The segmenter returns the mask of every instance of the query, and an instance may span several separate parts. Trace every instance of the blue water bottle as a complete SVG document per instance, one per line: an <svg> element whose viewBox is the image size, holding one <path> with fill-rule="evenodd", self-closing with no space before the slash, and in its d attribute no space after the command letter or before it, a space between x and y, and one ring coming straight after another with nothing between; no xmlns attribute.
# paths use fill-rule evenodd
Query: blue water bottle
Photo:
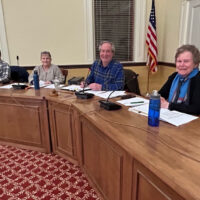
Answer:
<svg viewBox="0 0 200 200"><path fill-rule="evenodd" d="M160 109L160 94L158 94L157 90L153 90L152 94L150 96L149 108L148 115L148 124L151 126L159 126Z"/></svg>
<svg viewBox="0 0 200 200"><path fill-rule="evenodd" d="M34 86L35 90L36 90L40 89L39 82L38 70L37 72L36 70L34 71L33 80Z"/></svg>

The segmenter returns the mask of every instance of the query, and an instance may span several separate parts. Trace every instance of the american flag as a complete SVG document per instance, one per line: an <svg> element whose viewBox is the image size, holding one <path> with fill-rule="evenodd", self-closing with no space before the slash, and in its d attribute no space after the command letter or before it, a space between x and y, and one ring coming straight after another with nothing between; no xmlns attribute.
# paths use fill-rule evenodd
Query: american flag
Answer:
<svg viewBox="0 0 200 200"><path fill-rule="evenodd" d="M157 48L157 43L156 28L156 24L155 7L154 0L152 0L152 6L149 21L148 27L146 40L147 48L147 66L149 66L150 71L155 72L157 71L157 53L158 55Z"/></svg>

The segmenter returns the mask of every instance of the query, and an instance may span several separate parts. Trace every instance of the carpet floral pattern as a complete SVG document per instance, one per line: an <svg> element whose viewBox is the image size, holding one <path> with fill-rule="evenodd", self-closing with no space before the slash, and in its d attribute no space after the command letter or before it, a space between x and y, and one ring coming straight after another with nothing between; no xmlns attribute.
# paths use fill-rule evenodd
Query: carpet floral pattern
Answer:
<svg viewBox="0 0 200 200"><path fill-rule="evenodd" d="M5 146L0 145L0 200L101 200L96 193L91 187L88 182L84 174L81 172L79 167L64 159L57 155L47 154L39 152L28 150L20 149L15 147Z"/></svg>

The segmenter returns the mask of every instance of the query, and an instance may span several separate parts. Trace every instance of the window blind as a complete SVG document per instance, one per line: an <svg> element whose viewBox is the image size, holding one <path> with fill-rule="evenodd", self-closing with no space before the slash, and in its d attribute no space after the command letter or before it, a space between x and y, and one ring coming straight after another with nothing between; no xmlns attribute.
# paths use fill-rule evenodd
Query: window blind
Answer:
<svg viewBox="0 0 200 200"><path fill-rule="evenodd" d="M114 58L120 61L133 61L133 42L134 34L133 36L134 30L133 32L134 26L134 0L93 0L94 6L95 28L95 36L96 58L99 59L99 53L98 46L101 41L106 40L113 42L116 48L115 56Z"/></svg>

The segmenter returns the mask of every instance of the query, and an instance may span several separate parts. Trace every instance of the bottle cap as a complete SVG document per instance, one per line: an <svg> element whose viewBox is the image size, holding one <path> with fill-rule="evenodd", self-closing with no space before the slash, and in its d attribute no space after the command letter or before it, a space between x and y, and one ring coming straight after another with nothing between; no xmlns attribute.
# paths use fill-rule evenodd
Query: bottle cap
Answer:
<svg viewBox="0 0 200 200"><path fill-rule="evenodd" d="M152 95L156 95L154 96L158 95L158 91L157 90L153 90L152 93Z"/></svg>
<svg viewBox="0 0 200 200"><path fill-rule="evenodd" d="M160 97L160 95L157 90L153 90L150 96L150 98L157 99L161 98Z"/></svg>

